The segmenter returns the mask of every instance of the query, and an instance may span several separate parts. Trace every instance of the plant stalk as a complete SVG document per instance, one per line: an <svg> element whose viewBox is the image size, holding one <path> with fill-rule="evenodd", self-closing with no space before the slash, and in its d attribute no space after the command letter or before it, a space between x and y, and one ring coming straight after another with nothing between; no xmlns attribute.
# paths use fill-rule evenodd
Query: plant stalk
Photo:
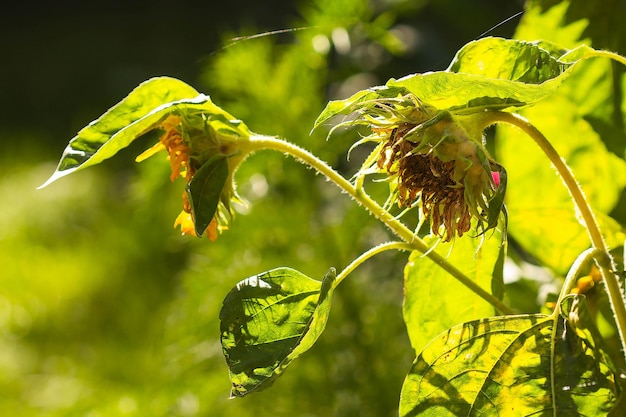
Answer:
<svg viewBox="0 0 626 417"><path fill-rule="evenodd" d="M496 111L486 113L485 119L488 126L498 122L503 122L515 126L531 137L550 160L561 177L570 194L587 230L593 248L597 250L596 262L605 283L611 306L617 326L617 330L620 338L622 353L626 355L626 305L623 293L618 278L614 272L617 268L609 252L608 248L601 232L596 218L581 188L574 177L572 172L553 146L541 132L525 118L519 115L505 112Z"/></svg>
<svg viewBox="0 0 626 417"><path fill-rule="evenodd" d="M385 224L390 230L404 241L414 250L421 252L432 261L449 273L476 294L492 305L503 314L514 314L513 310L477 284L461 271L432 249L401 222L384 209L361 188L356 187L327 164L308 151L298 146L274 137L259 135L252 135L247 150L251 152L264 149L269 149L288 154L319 172L362 205L376 218Z"/></svg>
<svg viewBox="0 0 626 417"><path fill-rule="evenodd" d="M333 287L337 287L349 274L371 257L388 250L397 250L412 251L414 248L410 245L404 242L386 242L370 249L355 259L337 275L335 280L333 283Z"/></svg>

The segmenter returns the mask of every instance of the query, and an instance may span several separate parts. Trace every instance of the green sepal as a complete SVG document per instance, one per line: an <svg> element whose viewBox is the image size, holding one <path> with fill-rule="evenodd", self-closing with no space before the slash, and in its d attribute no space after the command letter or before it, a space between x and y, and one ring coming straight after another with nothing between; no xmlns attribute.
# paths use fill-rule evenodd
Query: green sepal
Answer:
<svg viewBox="0 0 626 417"><path fill-rule="evenodd" d="M344 100L334 100L329 102L315 121L313 129L314 130L332 118L339 115L348 115L367 105L374 105L375 101L382 98L394 98L400 95L406 94L405 88L396 88L385 86L378 86L368 89L359 91L350 97Z"/></svg>
<svg viewBox="0 0 626 417"><path fill-rule="evenodd" d="M570 415L607 416L616 405L622 391L616 377L617 371L599 344L598 333L584 301L584 296L567 296L561 306L563 314L541 315L526 315L495 317L468 322L455 326L435 338L418 356L403 385L400 404L400 416L551 415Z"/></svg>
<svg viewBox="0 0 626 417"><path fill-rule="evenodd" d="M507 183L507 174L504 167L496 163L492 163L492 169L495 167L499 175L499 184L496 185L495 191L489 201L487 215L487 225L486 230L491 229L497 226L500 218L500 213L504 213L504 234L506 235L507 218L505 205L504 205Z"/></svg>
<svg viewBox="0 0 626 417"><path fill-rule="evenodd" d="M221 194L229 175L229 170L226 156L217 154L211 157L200 167L186 187L186 191L191 205L196 234L199 238L203 234L215 215L221 198Z"/></svg>
<svg viewBox="0 0 626 417"><path fill-rule="evenodd" d="M240 397L268 387L280 376L291 362L312 347L324 329L330 312L330 306L336 273L334 267L329 270L322 281L317 281L291 268L281 267L246 279L238 283L225 298L220 315L221 340L224 354L229 367L232 386L231 397Z"/></svg>

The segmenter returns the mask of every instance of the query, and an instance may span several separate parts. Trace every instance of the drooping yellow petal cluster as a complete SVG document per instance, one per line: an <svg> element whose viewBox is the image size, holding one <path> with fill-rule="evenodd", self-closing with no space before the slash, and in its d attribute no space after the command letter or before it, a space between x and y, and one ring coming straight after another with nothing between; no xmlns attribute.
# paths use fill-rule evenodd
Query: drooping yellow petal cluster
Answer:
<svg viewBox="0 0 626 417"><path fill-rule="evenodd" d="M190 162L190 148L186 143L180 130L180 125L183 119L179 116L170 116L163 121L159 127L164 131L156 144L138 156L135 161L140 162L164 150L168 153L168 159L170 163L171 170L170 179L172 182L182 175L189 184L195 173L196 170ZM182 193L183 205L183 209L174 222L174 227L180 227L182 234L196 236L195 223L192 214L191 206L186 192ZM217 239L217 221L214 219L206 230L207 237L213 241Z"/></svg>

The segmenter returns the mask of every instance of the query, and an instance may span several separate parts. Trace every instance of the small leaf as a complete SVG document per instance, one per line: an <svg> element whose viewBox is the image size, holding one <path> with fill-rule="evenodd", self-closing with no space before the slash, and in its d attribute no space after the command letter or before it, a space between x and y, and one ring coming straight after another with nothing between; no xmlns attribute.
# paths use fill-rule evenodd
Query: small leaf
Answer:
<svg viewBox="0 0 626 417"><path fill-rule="evenodd" d="M312 346L324 329L330 310L330 303L336 271L332 267L321 282L314 280L295 270L284 267L272 270L246 279L238 283L226 297L220 314L222 347L229 368L232 385L231 397L239 397L268 387L277 377L281 375L289 364Z"/></svg>
<svg viewBox="0 0 626 417"><path fill-rule="evenodd" d="M499 226L500 233L502 237L502 241L498 252L498 256L494 264L493 273L491 280L491 294L500 300L504 300L505 291L504 272L506 259L507 259L508 248L507 233L507 225L508 219L506 209L504 209L504 213Z"/></svg>
<svg viewBox="0 0 626 417"><path fill-rule="evenodd" d="M400 404L400 416L471 416L494 415L506 416L555 415L604 416L613 409L621 392L616 380L615 369L595 338L597 332L586 308L583 296L569 296L562 304L564 312L560 315L528 315L495 317L469 322L453 327L436 338L420 353L404 383Z"/></svg>
<svg viewBox="0 0 626 417"><path fill-rule="evenodd" d="M217 154L213 156L202 165L195 174L187 186L186 191L189 197L197 236L201 236L209 225L215 215L223 188L229 175L229 171L226 156Z"/></svg>
<svg viewBox="0 0 626 417"><path fill-rule="evenodd" d="M403 313L412 347L418 352L433 338L442 331L460 322L476 319L494 314L493 306L477 296L437 265L418 252L413 252L405 268L404 296ZM480 237L464 236L451 242L437 244L437 251L442 254L448 254L447 261L461 269L481 287L488 290L501 284L492 282L502 275L496 271L498 266L502 269L502 262L498 262L504 250L502 236L497 228ZM432 239L430 243L434 244L436 240Z"/></svg>

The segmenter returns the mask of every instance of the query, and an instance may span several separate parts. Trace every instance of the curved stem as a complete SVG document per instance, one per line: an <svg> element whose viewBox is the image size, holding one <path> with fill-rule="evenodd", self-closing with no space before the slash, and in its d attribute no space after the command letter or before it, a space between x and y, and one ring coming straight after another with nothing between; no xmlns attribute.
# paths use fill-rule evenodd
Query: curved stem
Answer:
<svg viewBox="0 0 626 417"><path fill-rule="evenodd" d="M556 303L555 312L556 315L560 314L562 301L572 290L576 284L577 280L583 269L588 263L602 253L599 249L593 248L589 248L580 254L577 258L568 272L564 282L563 286Z"/></svg>
<svg viewBox="0 0 626 417"><path fill-rule="evenodd" d="M558 337L559 327L556 323L557 320L561 320L560 316L562 312L562 304L565 297L569 294L576 284L578 276L579 276L582 270L599 252L599 250L594 248L589 248L579 255L568 272L564 282L553 312L551 316L555 322L552 329L552 335L551 340L556 341ZM550 362L551 370L550 375L551 383L550 385L553 399L557 397L556 389L557 385L556 383L557 373L554 368L556 363L556 349L550 349L550 355L551 359ZM554 409L556 414L556 406Z"/></svg>
<svg viewBox="0 0 626 417"><path fill-rule="evenodd" d="M385 224L398 236L405 241L413 244L415 249L425 253L430 249L426 243L417 237L402 223L381 207L373 200L361 189L357 189L353 184L338 173L330 166L306 150L283 140L273 137L257 135L251 137L249 146L251 151L266 149L276 150L290 155L316 170L361 204L377 218Z"/></svg>
<svg viewBox="0 0 626 417"><path fill-rule="evenodd" d="M379 245L365 252L358 257L339 273L333 283L333 287L338 286L347 276L368 259L382 252L395 249L399 250L412 251L414 248L410 245L404 242L388 242Z"/></svg>
<svg viewBox="0 0 626 417"><path fill-rule="evenodd" d="M618 279L615 274L616 267L610 255L608 248L601 232L596 218L581 188L575 179L570 169L552 145L540 131L526 119L520 115L497 111L485 113L485 121L487 125L502 122L516 126L533 139L554 165L570 194L588 232L592 245L603 256L595 256L596 262L603 278L617 325L617 330L621 341L622 353L626 353L626 306L623 293Z"/></svg>
<svg viewBox="0 0 626 417"><path fill-rule="evenodd" d="M626 65L626 58L618 54L608 51L599 50L595 50L592 55L591 53L589 57L598 57L607 58L618 62L624 65Z"/></svg>
<svg viewBox="0 0 626 417"><path fill-rule="evenodd" d="M417 236L401 222L384 209L361 188L357 188L323 161L304 149L280 139L273 137L258 135L252 135L250 140L247 151L251 152L264 149L270 149L288 154L305 164L313 168L326 177L368 210L372 215L386 225L394 233L410 246L412 250L416 250L422 253L498 310L505 314L511 314L515 312L477 284L443 257L429 247L422 239Z"/></svg>

